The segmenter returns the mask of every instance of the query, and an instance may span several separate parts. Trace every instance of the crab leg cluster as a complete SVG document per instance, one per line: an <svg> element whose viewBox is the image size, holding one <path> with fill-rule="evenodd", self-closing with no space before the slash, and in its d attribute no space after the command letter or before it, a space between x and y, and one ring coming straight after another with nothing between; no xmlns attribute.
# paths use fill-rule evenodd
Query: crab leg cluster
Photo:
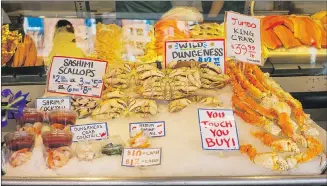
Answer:
<svg viewBox="0 0 327 186"><path fill-rule="evenodd" d="M223 74L221 68L212 63L200 63L200 73L202 86L200 87L204 88L209 89L223 88L227 84L229 80L229 76L225 74Z"/></svg>
<svg viewBox="0 0 327 186"><path fill-rule="evenodd" d="M299 147L297 145L293 140L285 138L286 139L277 139L272 135L268 133L264 132L255 132L251 134L253 135L253 136L261 141L267 146L271 147L274 152L292 152L299 153L300 151Z"/></svg>
<svg viewBox="0 0 327 186"><path fill-rule="evenodd" d="M230 62L228 64L227 74L231 76L231 82L234 92L232 98L234 112L245 121L250 124L264 128L268 132L256 132L251 135L263 142L266 145L272 148L273 152L257 154L254 148L250 145L245 145L241 151L249 156L252 161L255 157L265 157L264 161L253 161L257 164L276 170L287 170L294 167L298 163L302 163L310 160L319 155L324 151L321 142L314 137L319 135L318 131L309 124L313 123L309 115L304 113L301 103L286 92L267 74L264 74L256 65ZM276 154L279 152L294 152L295 154L284 158ZM306 152L300 152L299 147L306 147ZM284 135L286 138L278 139L273 136ZM266 165L265 162L274 162L274 164ZM286 161L287 166L284 165Z"/></svg>
<svg viewBox="0 0 327 186"><path fill-rule="evenodd" d="M127 101L123 93L119 91L115 91L113 92L109 92L103 95L101 100L98 103L97 107L93 110L92 115L93 119L98 120L114 119L120 117L120 116L127 108Z"/></svg>
<svg viewBox="0 0 327 186"><path fill-rule="evenodd" d="M91 114L92 110L96 108L97 104L97 100L95 98L81 97L73 96L72 99L72 110L76 111L78 115L79 118L83 118L89 116Z"/></svg>
<svg viewBox="0 0 327 186"><path fill-rule="evenodd" d="M103 82L106 88L109 89L114 89L118 88L123 89L129 88L128 87L130 83L129 76L130 71L131 73L132 67L128 64L124 64L123 66L119 66L111 67L109 69L103 77Z"/></svg>
<svg viewBox="0 0 327 186"><path fill-rule="evenodd" d="M119 117L123 115L125 116L132 115L138 115L142 117L145 117L149 115L153 115L157 114L159 110L157 104L154 100L134 98L130 98L123 94L123 93L119 91L115 91L113 92L108 92L102 96L102 98L100 102L99 100L98 106L93 110L92 115L93 119L97 120L101 120L114 119Z"/></svg>
<svg viewBox="0 0 327 186"><path fill-rule="evenodd" d="M185 97L194 94L195 91L201 88L200 74L197 68L193 68L183 67L175 69L170 69L166 71L162 71L150 65L141 65L135 68L138 74L138 83L137 92L143 97L151 99L168 100L176 99Z"/></svg>
<svg viewBox="0 0 327 186"><path fill-rule="evenodd" d="M217 98L212 96L208 97L198 96L190 96L190 97L173 100L169 103L168 107L168 111L171 112L178 112L184 109L188 105L192 103L197 103L212 107L219 107L223 106L223 103Z"/></svg>
<svg viewBox="0 0 327 186"><path fill-rule="evenodd" d="M240 148L241 153L243 153L247 155L251 161L257 165L259 165L267 168L273 170L287 171L290 167L286 159L278 155L277 153L273 152L258 153L257 151L252 145L248 144L246 145L241 145Z"/></svg>

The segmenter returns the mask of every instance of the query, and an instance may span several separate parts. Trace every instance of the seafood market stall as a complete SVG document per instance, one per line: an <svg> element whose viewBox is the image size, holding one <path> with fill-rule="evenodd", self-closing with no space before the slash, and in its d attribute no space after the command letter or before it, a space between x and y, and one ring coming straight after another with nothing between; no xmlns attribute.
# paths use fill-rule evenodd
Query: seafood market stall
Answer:
<svg viewBox="0 0 327 186"><path fill-rule="evenodd" d="M67 2L55 2L52 7L48 7L46 2L39 2L37 10L30 9L35 2L19 3L2 3L11 23L2 25L2 79L4 83L2 90L2 165L2 184L7 185L56 185L79 184L138 185L148 184L167 185L225 185L296 184L321 185L327 182L326 170L327 164L327 137L326 126L322 125L317 116L318 111L309 111L308 108L324 109L326 100L325 80L327 16L327 10L315 10L306 14L294 11L282 14L287 4L272 2L210 2L178 2L149 1L147 5L137 2L126 1L118 2ZM307 76L295 76L291 73L303 73L303 65L312 65L304 72L311 72L314 83L294 83L296 78L307 78ZM212 15L216 6L220 6L222 12ZM136 18L138 10L145 13ZM291 66L301 64L297 71ZM288 67L285 59L293 60ZM321 2L309 2L319 7ZM271 14L263 14L263 8ZM23 8L23 15L17 5Z"/></svg>

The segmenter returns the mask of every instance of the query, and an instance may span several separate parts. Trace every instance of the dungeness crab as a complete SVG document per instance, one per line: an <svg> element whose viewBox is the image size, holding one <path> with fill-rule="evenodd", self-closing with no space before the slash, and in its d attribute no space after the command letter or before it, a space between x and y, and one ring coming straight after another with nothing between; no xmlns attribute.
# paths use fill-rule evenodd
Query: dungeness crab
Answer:
<svg viewBox="0 0 327 186"><path fill-rule="evenodd" d="M169 64L167 69L161 70L151 64L147 64L135 65L125 64L121 66L116 66L109 70L103 78L106 89L98 105L92 113L93 118L97 120L103 120L116 118L122 115L126 116L131 115L138 115L142 117L150 115L156 115L159 111L158 106L155 100L163 100L170 101L168 106L169 112L176 112L180 111L193 102L215 107L222 105L219 99L215 97L205 97L196 95L196 91L202 88L207 89L215 89L224 87L229 81L229 76L222 73L221 69L212 63L184 62L174 62ZM137 96L127 96L128 92L137 93Z"/></svg>

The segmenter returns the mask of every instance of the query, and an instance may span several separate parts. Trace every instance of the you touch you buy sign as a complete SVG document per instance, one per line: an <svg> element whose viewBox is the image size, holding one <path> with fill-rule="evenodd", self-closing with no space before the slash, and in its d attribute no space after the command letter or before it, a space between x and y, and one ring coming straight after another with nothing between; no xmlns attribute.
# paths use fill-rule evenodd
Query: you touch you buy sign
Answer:
<svg viewBox="0 0 327 186"><path fill-rule="evenodd" d="M202 144L202 148L205 150L239 150L239 143L236 122L235 124L234 114L232 110L218 109L198 109L198 113L200 129Z"/></svg>

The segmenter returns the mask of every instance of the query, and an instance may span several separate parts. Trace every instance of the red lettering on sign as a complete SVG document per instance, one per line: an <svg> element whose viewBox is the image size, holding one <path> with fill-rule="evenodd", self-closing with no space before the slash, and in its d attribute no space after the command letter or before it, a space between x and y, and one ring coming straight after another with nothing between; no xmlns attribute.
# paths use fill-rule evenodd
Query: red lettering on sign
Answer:
<svg viewBox="0 0 327 186"><path fill-rule="evenodd" d="M206 139L205 137L205 141L207 145L207 147L211 147L216 146L220 147L226 145L228 149L229 148L232 146L234 147L236 146L235 144L235 140L232 138L215 138L215 139L207 137Z"/></svg>
<svg viewBox="0 0 327 186"><path fill-rule="evenodd" d="M214 143L212 138L207 138L205 139L208 147L212 147L215 146L215 141Z"/></svg>
<svg viewBox="0 0 327 186"><path fill-rule="evenodd" d="M232 25L234 25L238 24L240 26L245 26L249 28L256 28L257 27L255 23L251 23L247 21L240 21L236 18L232 18L234 17L231 18L233 22L232 21Z"/></svg>
<svg viewBox="0 0 327 186"><path fill-rule="evenodd" d="M218 112L206 111L207 114L209 118L215 118L219 117L220 118L224 118L225 114L224 112Z"/></svg>
<svg viewBox="0 0 327 186"><path fill-rule="evenodd" d="M229 134L229 130L223 130L217 129L219 130L215 129L210 129L210 131L213 135L214 137L219 136L217 137L223 136L227 136Z"/></svg>
<svg viewBox="0 0 327 186"><path fill-rule="evenodd" d="M216 127L228 128L232 128L233 127L231 121L226 121L216 122L204 121L199 122L205 126Z"/></svg>

